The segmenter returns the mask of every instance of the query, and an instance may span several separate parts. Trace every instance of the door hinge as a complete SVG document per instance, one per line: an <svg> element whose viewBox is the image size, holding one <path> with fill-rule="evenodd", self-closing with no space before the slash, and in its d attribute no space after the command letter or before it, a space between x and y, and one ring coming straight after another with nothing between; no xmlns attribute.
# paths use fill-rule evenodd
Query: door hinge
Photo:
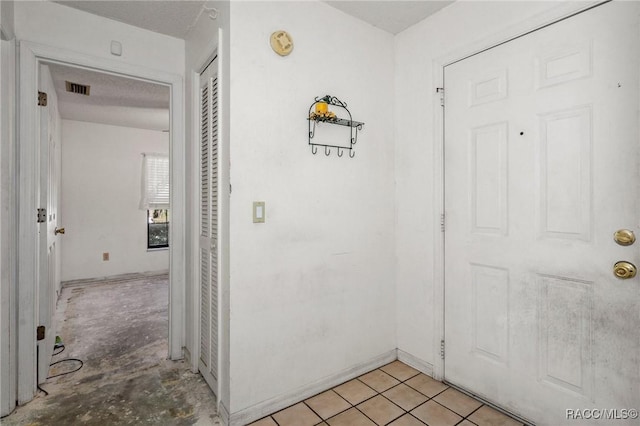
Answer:
<svg viewBox="0 0 640 426"><path fill-rule="evenodd" d="M443 338L441 341L440 349L440 353L441 359L444 359L445 357L445 341Z"/></svg>
<svg viewBox="0 0 640 426"><path fill-rule="evenodd" d="M232 186L230 183L229 188L229 192L231 195L232 191Z"/></svg>
<svg viewBox="0 0 640 426"><path fill-rule="evenodd" d="M445 215L444 213L440 215L440 220L441 232L445 232Z"/></svg>
<svg viewBox="0 0 640 426"><path fill-rule="evenodd" d="M440 104L443 108L444 106L444 88L442 87L438 87L440 88L436 88L436 93L440 95Z"/></svg>
<svg viewBox="0 0 640 426"><path fill-rule="evenodd" d="M42 92L38 91L38 106L47 106L47 99L48 97L46 92Z"/></svg>
<svg viewBox="0 0 640 426"><path fill-rule="evenodd" d="M47 212L45 208L38 208L37 211L37 223L42 223L46 222Z"/></svg>
<svg viewBox="0 0 640 426"><path fill-rule="evenodd" d="M46 332L45 326L38 326L36 330L37 340L38 341L44 340L45 338L45 330Z"/></svg>

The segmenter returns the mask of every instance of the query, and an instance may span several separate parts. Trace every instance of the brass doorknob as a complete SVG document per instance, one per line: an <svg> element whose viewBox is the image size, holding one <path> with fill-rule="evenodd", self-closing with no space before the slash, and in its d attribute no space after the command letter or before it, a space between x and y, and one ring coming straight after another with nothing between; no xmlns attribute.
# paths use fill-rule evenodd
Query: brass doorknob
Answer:
<svg viewBox="0 0 640 426"><path fill-rule="evenodd" d="M618 244L622 246L628 246L633 244L636 240L634 232L630 230L626 229L620 229L614 233L614 241Z"/></svg>
<svg viewBox="0 0 640 426"><path fill-rule="evenodd" d="M57 228L56 226L54 233L54 235L61 234L65 234L65 228Z"/></svg>
<svg viewBox="0 0 640 426"><path fill-rule="evenodd" d="M617 278L624 279L628 279L632 278L636 276L636 267L632 263L625 261L618 261L614 266L614 271L613 269L614 274Z"/></svg>

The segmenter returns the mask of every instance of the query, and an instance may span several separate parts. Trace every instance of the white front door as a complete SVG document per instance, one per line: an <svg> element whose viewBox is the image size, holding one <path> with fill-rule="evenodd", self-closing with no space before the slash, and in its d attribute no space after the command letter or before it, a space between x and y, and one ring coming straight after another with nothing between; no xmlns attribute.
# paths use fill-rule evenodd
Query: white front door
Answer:
<svg viewBox="0 0 640 426"><path fill-rule="evenodd" d="M607 417L621 418L614 424L639 424L628 409L640 409L640 276L623 280L613 275L614 263L624 260L640 266L640 242L630 246L617 245L612 236L621 228L640 233L639 53L639 2L614 2L603 5L446 67L445 72L445 379L539 425L583 424L580 416L602 417L588 420L588 424L605 424ZM606 411L581 411L577 409L602 409Z"/></svg>
<svg viewBox="0 0 640 426"><path fill-rule="evenodd" d="M38 383L46 381L53 351L56 333L54 320L59 286L57 268L57 237L55 233L58 222L58 189L60 126L56 94L50 72L46 65L40 65L39 74L39 91L47 94L47 105L40 107L40 201L39 205L46 209L43 223L39 223L40 247L38 298L38 326L45 326L45 339L38 341Z"/></svg>
<svg viewBox="0 0 640 426"><path fill-rule="evenodd" d="M218 91L217 60L214 60L203 72L200 77L200 212L200 236L199 240L200 286L200 341L199 370L213 391L217 394L218 358L218 251L217 247L218 237Z"/></svg>

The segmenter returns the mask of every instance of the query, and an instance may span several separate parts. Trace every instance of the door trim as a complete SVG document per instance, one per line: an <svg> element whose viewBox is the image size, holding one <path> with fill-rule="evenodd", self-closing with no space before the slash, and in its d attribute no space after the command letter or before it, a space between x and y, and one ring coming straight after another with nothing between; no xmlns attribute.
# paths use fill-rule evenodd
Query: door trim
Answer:
<svg viewBox="0 0 640 426"><path fill-rule="evenodd" d="M19 205L18 218L18 330L18 369L20 373L18 381L18 400L20 404L30 401L36 393L36 342L35 335L37 312L36 288L38 280L38 234L35 224L35 211L38 206L39 180L38 146L39 138L33 125L38 116L36 101L38 68L41 62L52 62L111 73L165 85L170 88L170 170L172 217L170 254L168 355L172 359L181 359L183 355L184 338L185 242L185 156L183 78L179 75L145 68L131 64L83 54L27 41L19 41L18 122Z"/></svg>
<svg viewBox="0 0 640 426"><path fill-rule="evenodd" d="M469 44L464 47L437 58L433 62L433 77L432 86L434 95L432 101L434 108L434 137L433 180L434 194L433 198L434 238L433 244L434 256L434 267L433 276L434 286L433 361L433 377L438 380L445 380L445 360L441 355L441 343L445 338L445 324L444 320L445 308L445 265L445 234L442 227L441 220L444 216L445 197L444 142L445 115L435 88L445 87L444 73L447 66L459 61L561 21L570 17L611 1L612 0L598 0L578 3L570 2L560 4L541 14L530 17L500 31L480 41Z"/></svg>
<svg viewBox="0 0 640 426"><path fill-rule="evenodd" d="M1 69L0 94L2 101L0 105L0 139L2 139L1 158L0 196L3 206L0 223L0 306L0 338L3 343L0 349L0 416L4 416L12 412L16 406L17 394L17 341L16 337L17 321L16 311L17 297L17 269L18 263L17 254L17 208L4 206L17 206L17 150L16 127L16 71L17 52L15 38L8 40L0 39L0 65Z"/></svg>

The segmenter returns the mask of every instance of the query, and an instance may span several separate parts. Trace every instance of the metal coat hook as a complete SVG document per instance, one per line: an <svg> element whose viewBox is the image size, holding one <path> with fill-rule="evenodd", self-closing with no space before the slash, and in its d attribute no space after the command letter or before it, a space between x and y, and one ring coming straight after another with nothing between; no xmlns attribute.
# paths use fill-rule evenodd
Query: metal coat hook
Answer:
<svg viewBox="0 0 640 426"><path fill-rule="evenodd" d="M314 101L309 108L307 120L308 120L308 131L309 145L312 145L312 153L317 154L317 146L325 146L325 156L330 156L331 152L330 148L336 148L338 157L343 157L345 149L351 150L349 154L350 158L354 158L355 154L352 150L358 139L358 133L363 129L364 123L353 120L351 113L347 107L346 103L333 96L327 95L323 97L316 97ZM316 129L316 123L324 123L341 126L345 126L349 129L348 138L348 144L333 143L329 145L322 143L312 143Z"/></svg>
<svg viewBox="0 0 640 426"><path fill-rule="evenodd" d="M355 136L352 128L352 133L351 144L354 145L357 143L358 135L358 130L362 130L362 126L360 125L355 127Z"/></svg>
<svg viewBox="0 0 640 426"><path fill-rule="evenodd" d="M312 139L314 136L316 127L316 123L314 120L313 125L313 127L309 129L309 139Z"/></svg>

